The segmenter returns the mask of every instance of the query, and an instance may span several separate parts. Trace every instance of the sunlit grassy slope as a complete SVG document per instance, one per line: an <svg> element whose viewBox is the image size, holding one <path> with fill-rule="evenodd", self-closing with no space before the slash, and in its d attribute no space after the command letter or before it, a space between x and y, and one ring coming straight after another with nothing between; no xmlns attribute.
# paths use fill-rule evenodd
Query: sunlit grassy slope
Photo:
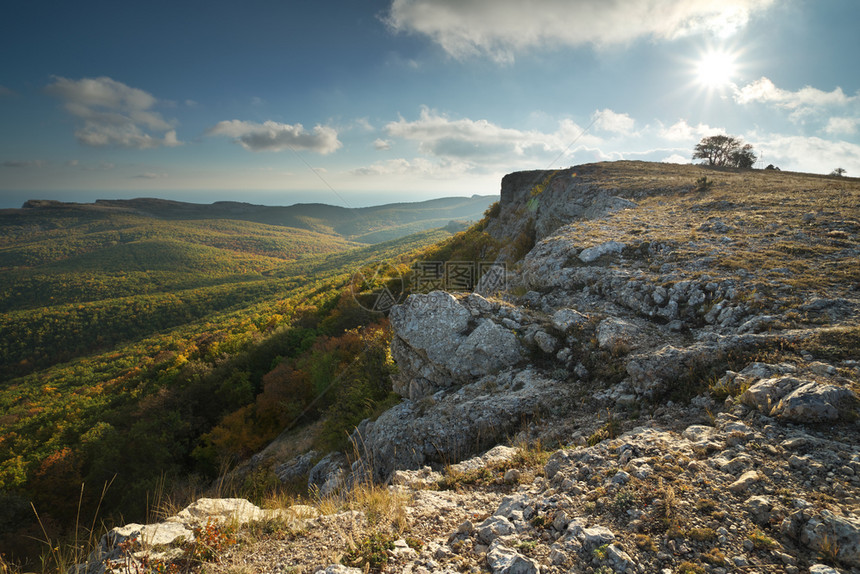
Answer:
<svg viewBox="0 0 860 574"><path fill-rule="evenodd" d="M382 319L343 296L354 273L382 261L405 261L411 253L451 236L446 230L429 230L371 245L354 242L333 231L331 221L316 222L316 230L246 220L197 217L183 206L156 205L163 213L110 205L44 205L0 212L0 508L0 547L10 543L16 556L31 556L32 501L51 519L55 533L63 533L77 512L70 500L77 500L81 483L89 485L82 502L87 511L99 506L97 490L113 479L114 486L101 505L105 516L130 515L142 519L148 494L162 481L213 470L191 455L202 439L225 415L248 406L263 389L263 377L283 360L306 351L312 344Z"/></svg>

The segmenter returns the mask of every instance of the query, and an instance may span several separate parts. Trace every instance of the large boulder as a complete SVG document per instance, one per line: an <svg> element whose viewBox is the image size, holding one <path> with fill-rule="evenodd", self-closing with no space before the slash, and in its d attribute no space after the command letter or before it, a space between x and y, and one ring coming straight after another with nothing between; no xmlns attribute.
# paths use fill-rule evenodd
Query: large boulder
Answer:
<svg viewBox="0 0 860 574"><path fill-rule="evenodd" d="M494 306L482 297L470 295L468 307L450 293L436 291L428 294L411 295L404 304L396 306L391 310L390 319L393 331L392 354L399 367L399 372L393 379L393 389L402 396L416 400L442 389L471 382L483 376L498 372L519 362L523 355L522 345L512 331L492 319Z"/></svg>
<svg viewBox="0 0 860 574"><path fill-rule="evenodd" d="M487 555L487 562L493 574L536 574L541 571L540 565L536 560L526 557L496 540L492 544L489 549Z"/></svg>
<svg viewBox="0 0 860 574"><path fill-rule="evenodd" d="M842 564L856 568L860 567L860 519L853 517L838 516L827 510L811 516L806 510L798 510L783 520L780 528L783 533L793 538L814 551L832 554Z"/></svg>
<svg viewBox="0 0 860 574"><path fill-rule="evenodd" d="M768 415L794 422L811 423L837 420L845 408L856 402L856 396L850 389L830 384L824 384L814 381L787 376L763 379L754 384L739 397L742 402Z"/></svg>
<svg viewBox="0 0 860 574"><path fill-rule="evenodd" d="M493 445L500 439L514 432L525 418L543 410L563 405L566 390L562 383L545 377L532 370L506 371L496 375L488 375L454 392L441 391L418 401L406 400L385 412L374 422L368 423L362 435L365 461L375 480L386 481L395 470L420 468L429 464L450 464L464 459Z"/></svg>
<svg viewBox="0 0 860 574"><path fill-rule="evenodd" d="M281 482L288 483L292 482L302 477L308 473L312 466L312 462L318 455L317 451L312 450L295 457L287 462L276 467L274 471L276 475Z"/></svg>
<svg viewBox="0 0 860 574"><path fill-rule="evenodd" d="M310 491L316 491L322 496L326 496L332 494L345 484L347 463L348 463L346 456L338 452L334 452L329 454L322 459L310 470L308 480L308 487Z"/></svg>

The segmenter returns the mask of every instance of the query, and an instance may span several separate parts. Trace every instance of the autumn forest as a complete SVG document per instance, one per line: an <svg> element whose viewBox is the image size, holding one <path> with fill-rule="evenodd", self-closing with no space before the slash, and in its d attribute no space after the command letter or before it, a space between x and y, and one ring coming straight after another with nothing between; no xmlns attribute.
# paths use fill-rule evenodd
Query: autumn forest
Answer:
<svg viewBox="0 0 860 574"><path fill-rule="evenodd" d="M480 224L465 231L464 222L478 220L496 197L477 196L352 210L311 204L278 209L234 203L202 205L155 200L103 201L87 204L30 201L22 209L0 210L0 548L20 562L38 555L43 526L51 537L62 537L83 517L105 522L145 520L155 493L195 486L202 490L231 467L254 454L280 434L315 424L314 442L321 450L342 447L356 424L383 411L393 400L388 374L392 372L385 315L373 307L382 288L400 299L410 290L410 274L416 261L474 258L467 248L482 233Z"/></svg>

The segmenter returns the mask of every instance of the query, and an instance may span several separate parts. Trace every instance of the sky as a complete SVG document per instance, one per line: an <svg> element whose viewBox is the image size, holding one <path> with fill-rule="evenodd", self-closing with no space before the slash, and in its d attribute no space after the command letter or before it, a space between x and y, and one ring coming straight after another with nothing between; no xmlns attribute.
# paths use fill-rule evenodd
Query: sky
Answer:
<svg viewBox="0 0 860 574"><path fill-rule="evenodd" d="M560 168L589 162L624 159L690 163L693 146L705 136L721 133L741 138L760 156L757 168L772 164L785 170L828 173L841 166L848 176L860 176L860 74L855 63L860 50L860 2L853 0L395 0L243 1L197 0L59 1L28 0L7 3L0 25L0 207L18 207L28 198L86 201L104 198L156 197L202 203L224 200L276 205L311 201L351 207L446 196L499 193L501 176L512 171Z"/></svg>

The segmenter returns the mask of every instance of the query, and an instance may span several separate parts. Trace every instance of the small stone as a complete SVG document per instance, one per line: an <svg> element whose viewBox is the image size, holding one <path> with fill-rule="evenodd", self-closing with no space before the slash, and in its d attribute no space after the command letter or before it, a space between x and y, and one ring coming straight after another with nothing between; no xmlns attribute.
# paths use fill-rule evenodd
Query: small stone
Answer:
<svg viewBox="0 0 860 574"><path fill-rule="evenodd" d="M493 574L537 574L540 570L540 566L535 560L528 558L505 546L496 539L490 547L487 553L487 561Z"/></svg>
<svg viewBox="0 0 860 574"><path fill-rule="evenodd" d="M543 331L538 331L534 336L534 341L543 352L549 354L553 354L558 346L558 340L554 337Z"/></svg>
<svg viewBox="0 0 860 574"><path fill-rule="evenodd" d="M461 523L458 527L457 532L461 534L471 535L474 532L475 528L472 522L468 519Z"/></svg>
<svg viewBox="0 0 860 574"><path fill-rule="evenodd" d="M584 249L578 256L581 261L585 263L590 263L605 255L619 253L623 251L626 247L626 244L614 241L610 241L596 246Z"/></svg>
<svg viewBox="0 0 860 574"><path fill-rule="evenodd" d="M561 331L567 331L572 328L584 324L588 322L588 317L585 315L573 309L565 308L556 311L552 317L552 322L555 327Z"/></svg>
<svg viewBox="0 0 860 574"><path fill-rule="evenodd" d="M510 483L515 483L520 481L521 475L521 470L513 468L506 471L504 475L504 481Z"/></svg>
<svg viewBox="0 0 860 574"><path fill-rule="evenodd" d="M477 527L478 531L478 538L484 543L489 544L499 536L507 536L516 532L516 528L508 519L503 516L491 516L483 522Z"/></svg>
<svg viewBox="0 0 860 574"><path fill-rule="evenodd" d="M747 471L736 481L727 487L733 492L739 493L749 489L754 484L760 480L759 474L755 471Z"/></svg>

